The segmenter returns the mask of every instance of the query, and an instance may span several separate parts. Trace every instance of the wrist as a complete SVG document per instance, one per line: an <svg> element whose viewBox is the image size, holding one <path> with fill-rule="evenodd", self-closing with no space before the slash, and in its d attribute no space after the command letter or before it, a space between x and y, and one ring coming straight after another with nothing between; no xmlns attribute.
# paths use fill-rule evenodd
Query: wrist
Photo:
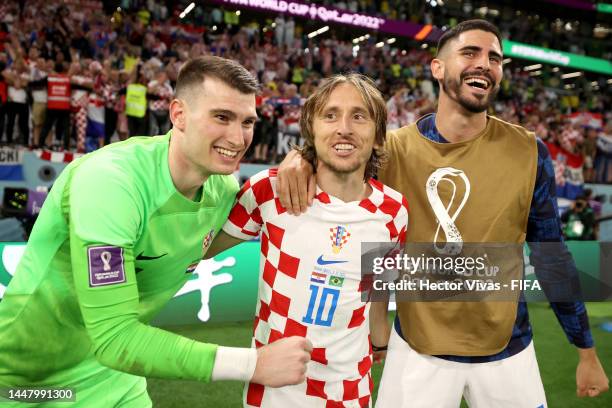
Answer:
<svg viewBox="0 0 612 408"><path fill-rule="evenodd" d="M591 347L589 348L578 348L578 353L580 360L592 360L597 359L597 355L595 349L595 347Z"/></svg>
<svg viewBox="0 0 612 408"><path fill-rule="evenodd" d="M250 381L254 373L257 361L257 350L253 348L245 348L227 347L219 346L216 353L212 376L212 381L227 380Z"/></svg>
<svg viewBox="0 0 612 408"><path fill-rule="evenodd" d="M372 351L375 352L385 351L388 349L388 345L387 344L383 345L376 345L372 343Z"/></svg>

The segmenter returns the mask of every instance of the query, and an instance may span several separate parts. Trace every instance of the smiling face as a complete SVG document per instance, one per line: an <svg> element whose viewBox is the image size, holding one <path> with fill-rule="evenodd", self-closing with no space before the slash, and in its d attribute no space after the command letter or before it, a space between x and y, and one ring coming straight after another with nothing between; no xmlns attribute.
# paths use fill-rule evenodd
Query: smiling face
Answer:
<svg viewBox="0 0 612 408"><path fill-rule="evenodd" d="M324 171L329 170L335 173L344 175L352 173L356 173L363 177L366 166L371 156L375 141L375 123L360 93L355 86L348 83L342 83L334 88L327 101L315 115L312 124L317 161L317 171Z"/></svg>
<svg viewBox="0 0 612 408"><path fill-rule="evenodd" d="M447 97L469 112L478 113L485 111L490 106L499 90L503 74L502 67L502 53L499 41L494 34L486 31L476 29L464 32L448 42L438 56L432 62L432 75L441 83L441 97Z"/></svg>
<svg viewBox="0 0 612 408"><path fill-rule="evenodd" d="M257 117L255 109L255 94L246 94L213 77L208 77L200 85L191 91L183 99L175 99L170 106L174 128L180 131L171 137L177 141L180 154L187 165L205 177L214 174L230 174L235 171L241 159L252 141L254 126Z"/></svg>

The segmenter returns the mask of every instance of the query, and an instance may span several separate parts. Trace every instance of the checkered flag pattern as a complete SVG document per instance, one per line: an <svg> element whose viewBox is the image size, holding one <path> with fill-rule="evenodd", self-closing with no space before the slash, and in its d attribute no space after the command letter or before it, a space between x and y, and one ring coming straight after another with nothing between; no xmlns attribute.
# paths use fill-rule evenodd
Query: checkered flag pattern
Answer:
<svg viewBox="0 0 612 408"><path fill-rule="evenodd" d="M87 125L87 106L89 102L89 98L87 93L85 93L77 99L72 99L72 118L76 133L77 147L77 152L85 152L85 140Z"/></svg>
<svg viewBox="0 0 612 408"><path fill-rule="evenodd" d="M254 346L258 348L289 336L307 337L314 344L305 384L277 389L249 383L245 388L245 405L253 407L368 407L373 386L371 375L372 356L368 326L369 304L361 299L361 270L359 260L362 241L369 240L404 242L408 217L406 200L398 193L371 179L372 194L361 202L345 203L318 189L313 206L300 217L290 216L281 205L276 193L276 169L271 169L254 175L243 185L223 230L230 235L246 241L260 236L261 248L258 299L253 327ZM337 252L333 247L338 237Z"/></svg>

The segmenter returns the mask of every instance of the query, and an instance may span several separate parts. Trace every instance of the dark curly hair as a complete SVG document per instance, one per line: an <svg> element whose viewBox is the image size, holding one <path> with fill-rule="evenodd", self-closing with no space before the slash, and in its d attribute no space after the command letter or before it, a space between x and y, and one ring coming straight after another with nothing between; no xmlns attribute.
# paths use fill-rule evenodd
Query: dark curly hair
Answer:
<svg viewBox="0 0 612 408"><path fill-rule="evenodd" d="M447 31L439 38L437 46L437 54L439 55L447 43L464 32L475 30L480 30L494 34L497 37L500 47L502 47L502 38L499 29L491 23L482 19L473 19L469 20L463 21L451 29Z"/></svg>

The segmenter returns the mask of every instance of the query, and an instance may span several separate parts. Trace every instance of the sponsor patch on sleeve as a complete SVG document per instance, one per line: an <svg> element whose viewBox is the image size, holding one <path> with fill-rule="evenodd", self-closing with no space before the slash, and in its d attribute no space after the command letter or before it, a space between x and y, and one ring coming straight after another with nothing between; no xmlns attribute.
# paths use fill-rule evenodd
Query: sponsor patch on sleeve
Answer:
<svg viewBox="0 0 612 408"><path fill-rule="evenodd" d="M126 281L124 266L123 248L115 246L96 246L88 248L88 260L89 282L90 287L102 286L123 283Z"/></svg>

